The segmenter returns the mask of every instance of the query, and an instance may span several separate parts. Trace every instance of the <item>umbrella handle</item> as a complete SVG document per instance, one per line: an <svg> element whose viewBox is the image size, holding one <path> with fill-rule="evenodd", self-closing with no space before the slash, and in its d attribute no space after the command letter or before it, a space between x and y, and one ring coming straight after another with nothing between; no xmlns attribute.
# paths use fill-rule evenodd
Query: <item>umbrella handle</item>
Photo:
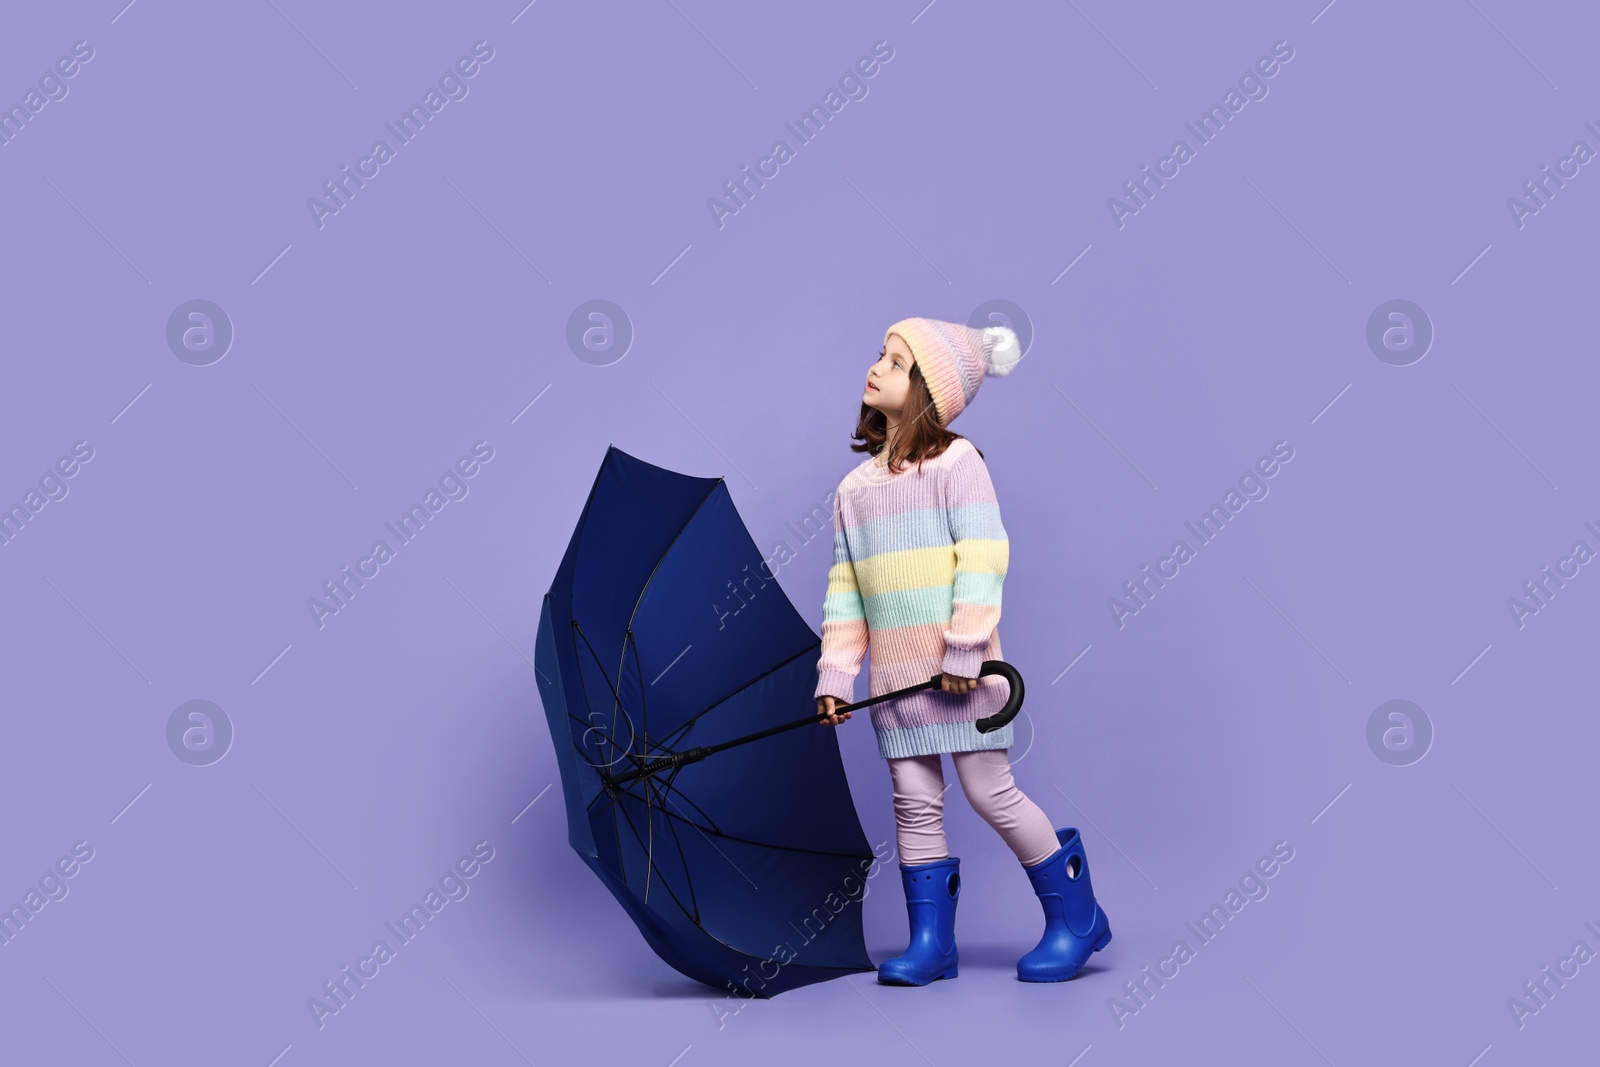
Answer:
<svg viewBox="0 0 1600 1067"><path fill-rule="evenodd" d="M1000 660L990 660L983 663L979 676L999 675L1005 678L1009 685L1008 699L1001 709L992 715L978 719L975 724L979 733L988 733L1001 728L1009 723L1020 711L1025 695L1024 684L1020 674L1012 665Z"/></svg>

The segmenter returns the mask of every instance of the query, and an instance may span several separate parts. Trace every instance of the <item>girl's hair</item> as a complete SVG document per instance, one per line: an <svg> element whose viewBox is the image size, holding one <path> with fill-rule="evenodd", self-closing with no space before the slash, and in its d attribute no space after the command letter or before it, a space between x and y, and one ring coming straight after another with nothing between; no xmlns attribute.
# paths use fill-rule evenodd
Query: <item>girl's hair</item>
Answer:
<svg viewBox="0 0 1600 1067"><path fill-rule="evenodd" d="M891 473L898 473L906 464L934 458L943 453L951 443L963 437L938 424L934 404L919 365L913 360L909 375L909 387L900 429L889 457L887 469ZM863 402L852 438L851 450L877 456L883 451L887 440L887 419L884 413Z"/></svg>

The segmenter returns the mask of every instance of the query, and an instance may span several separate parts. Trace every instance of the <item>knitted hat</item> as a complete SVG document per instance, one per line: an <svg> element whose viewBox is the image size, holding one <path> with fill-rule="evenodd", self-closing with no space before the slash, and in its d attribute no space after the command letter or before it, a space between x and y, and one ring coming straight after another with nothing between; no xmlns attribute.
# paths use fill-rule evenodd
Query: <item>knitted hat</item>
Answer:
<svg viewBox="0 0 1600 1067"><path fill-rule="evenodd" d="M1008 327L994 326L979 329L960 324L918 317L898 321L885 332L885 344L890 334L899 334L910 349L915 363L920 367L934 403L936 421L945 427L956 418L974 398L985 375L1004 377L1020 362L1021 350L1015 332Z"/></svg>

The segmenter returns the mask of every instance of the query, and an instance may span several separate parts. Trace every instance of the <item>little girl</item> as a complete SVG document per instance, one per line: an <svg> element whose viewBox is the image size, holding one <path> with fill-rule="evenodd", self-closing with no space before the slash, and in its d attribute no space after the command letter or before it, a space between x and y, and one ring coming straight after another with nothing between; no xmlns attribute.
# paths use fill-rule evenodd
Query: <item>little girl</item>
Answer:
<svg viewBox="0 0 1600 1067"><path fill-rule="evenodd" d="M953 916L959 892L959 859L948 855L942 820L944 786L941 753L949 753L967 799L1019 858L1043 906L1047 925L1042 939L1016 966L1020 981L1060 981L1071 977L1112 938L1107 920L1093 896L1083 845L1076 828L1053 830L1051 820L1014 784L1007 751L1013 740L1012 724L983 735L973 722L1000 709L1009 694L1003 678L979 676L983 661L1002 658L997 622L1010 549L983 454L969 440L945 428L970 404L985 375L1005 376L1022 356L1014 331L1004 327L977 328L924 318L908 318L889 327L880 357L869 370L852 448L870 455L842 480L833 501L834 553L824 608L817 702L827 724L836 726L853 714L834 708L854 701L854 679L870 646L869 697L942 677L940 686L871 706L871 720L892 780L899 860L911 928L908 950L878 966L880 982L915 986L958 975Z"/></svg>

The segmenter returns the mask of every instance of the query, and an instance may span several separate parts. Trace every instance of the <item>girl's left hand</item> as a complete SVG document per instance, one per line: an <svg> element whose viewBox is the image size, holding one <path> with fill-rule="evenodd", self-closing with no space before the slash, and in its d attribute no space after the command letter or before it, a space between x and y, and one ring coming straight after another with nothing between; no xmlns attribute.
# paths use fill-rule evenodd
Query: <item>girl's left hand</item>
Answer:
<svg viewBox="0 0 1600 1067"><path fill-rule="evenodd" d="M959 694L969 693L975 690L978 684L978 678L963 678L947 674L942 674L942 688L944 692Z"/></svg>

